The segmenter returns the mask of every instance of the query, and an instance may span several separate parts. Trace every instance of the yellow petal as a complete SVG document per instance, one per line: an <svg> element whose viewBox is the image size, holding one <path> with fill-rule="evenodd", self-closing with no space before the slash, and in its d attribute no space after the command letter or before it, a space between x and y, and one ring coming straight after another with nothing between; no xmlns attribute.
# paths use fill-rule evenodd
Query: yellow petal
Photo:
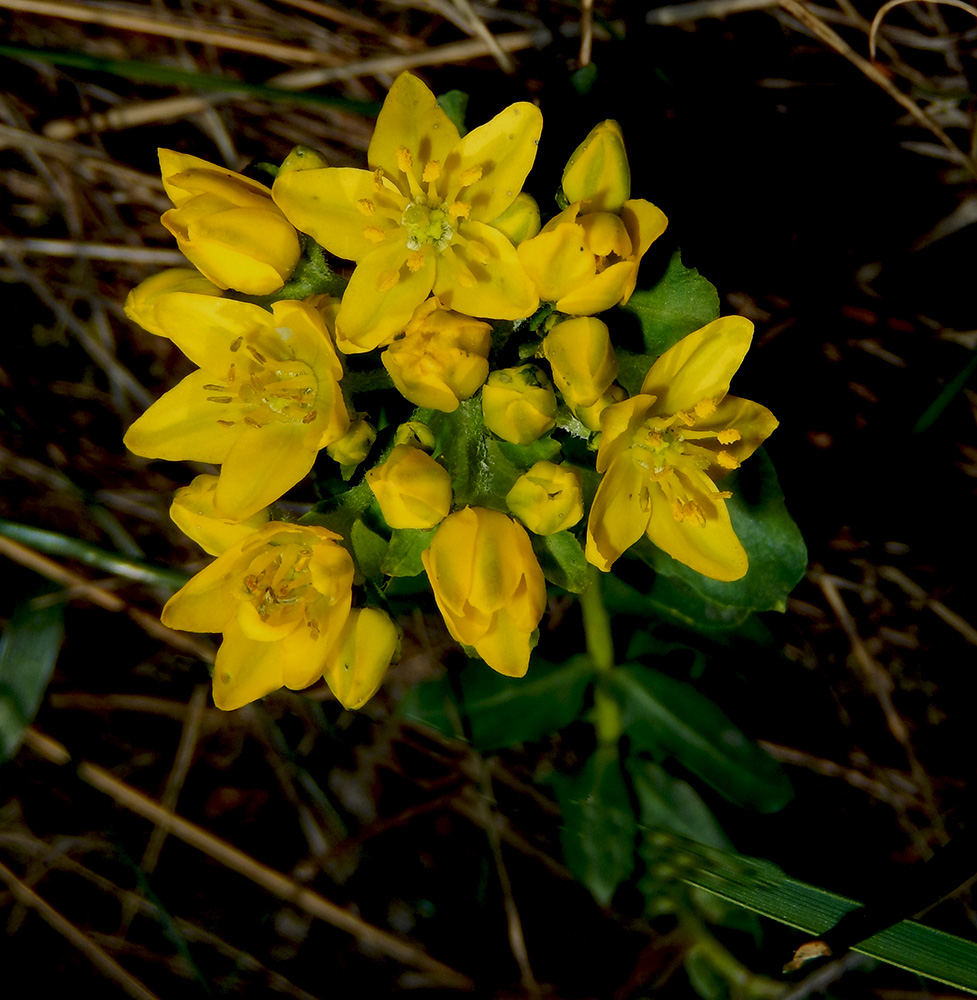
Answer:
<svg viewBox="0 0 977 1000"><path fill-rule="evenodd" d="M705 517L705 524L699 524L690 519L676 520L670 504L658 488L652 487L652 513L646 532L652 542L675 559L707 577L721 581L734 581L744 576L748 568L748 557L732 527L725 501L715 498L716 486L705 474L683 469L676 472L690 499L696 503Z"/></svg>
<svg viewBox="0 0 977 1000"><path fill-rule="evenodd" d="M569 203L587 199L591 210L617 213L630 194L630 171L621 130L617 121L607 120L595 127L571 156L564 170L562 184L564 195Z"/></svg>
<svg viewBox="0 0 977 1000"><path fill-rule="evenodd" d="M739 439L729 443L724 443L719 446L732 455L738 463L744 462L770 435L779 423L770 410L760 404L738 397L727 395L714 412L707 417L697 419L695 425L696 431L735 430L739 435ZM708 470L709 475L714 478L725 473L718 465Z"/></svg>
<svg viewBox="0 0 977 1000"><path fill-rule="evenodd" d="M287 423L270 423L257 428L246 424L224 459L215 494L215 509L223 516L239 520L246 519L277 500L309 473L318 451L306 443L307 428L301 424Z"/></svg>
<svg viewBox="0 0 977 1000"><path fill-rule="evenodd" d="M649 493L647 483L648 473L633 462L629 452L625 452L614 459L601 481L592 504L588 524L585 554L587 561L606 573L618 558L645 533L650 516Z"/></svg>
<svg viewBox="0 0 977 1000"><path fill-rule="evenodd" d="M420 79L405 71L395 80L383 104L368 151L368 161L371 167L381 169L391 178L400 182L398 151L403 147L409 151L419 178L424 165L433 159L443 164L460 139L457 129L443 110L438 106L436 97Z"/></svg>
<svg viewBox="0 0 977 1000"><path fill-rule="evenodd" d="M487 257L462 243L454 243L437 257L437 278L434 284L434 292L445 307L467 315L492 319L518 319L530 316L538 307L539 297L518 256L516 250L503 234L482 223L469 221L460 227L464 241L472 240L487 253ZM475 278L473 284L466 274Z"/></svg>
<svg viewBox="0 0 977 1000"><path fill-rule="evenodd" d="M215 705L222 710L231 711L257 700L283 687L282 666L279 644L274 642L258 642L248 638L242 633L239 626L233 623L226 630L215 661L213 679L213 694Z"/></svg>
<svg viewBox="0 0 977 1000"><path fill-rule="evenodd" d="M142 457L178 461L223 462L246 425L241 422L245 414L241 404L229 396L220 396L204 387L213 379L206 371L195 371L158 400L131 425L124 438L125 447ZM233 400L227 403L213 402L209 397ZM227 427L221 420L236 423Z"/></svg>
<svg viewBox="0 0 977 1000"><path fill-rule="evenodd" d="M586 250L583 227L575 223L567 223L551 230L544 229L538 236L519 244L518 256L543 301L556 302L594 278L596 271L595 257Z"/></svg>
<svg viewBox="0 0 977 1000"><path fill-rule="evenodd" d="M365 202L376 203L378 197L372 172L356 168L324 168L289 172L276 179L273 188L275 202L293 226L311 236L330 252L341 258L359 261L379 245L363 233L369 227L377 227L388 232L396 232L400 223L379 212L366 216L360 205Z"/></svg>
<svg viewBox="0 0 977 1000"><path fill-rule="evenodd" d="M406 328L416 307L428 296L434 283L436 267L434 253L427 248L420 251L423 256L422 265L413 272L406 265L409 253L403 241L381 245L359 263L346 289L336 322L337 345L343 353L363 353L384 344Z"/></svg>
<svg viewBox="0 0 977 1000"><path fill-rule="evenodd" d="M472 583L478 517L471 508L467 507L446 518L439 527L428 550L422 553L421 558L436 598L444 614L446 610L453 616L463 616Z"/></svg>
<svg viewBox="0 0 977 1000"><path fill-rule="evenodd" d="M235 616L240 600L237 595L240 546L235 546L225 558L215 560L194 576L166 602L161 613L161 622L168 627L191 632L221 632Z"/></svg>
<svg viewBox="0 0 977 1000"><path fill-rule="evenodd" d="M742 316L728 316L716 320L685 337L667 351L655 362L642 383L641 392L658 396L657 412L668 414L691 410L704 399L718 400L728 392L730 380L741 364L752 340L753 324Z"/></svg>
<svg viewBox="0 0 977 1000"><path fill-rule="evenodd" d="M527 102L519 102L510 105L488 122L466 134L444 165L444 175L440 188L450 202L458 199L471 204L471 218L487 223L507 210L520 192L534 162L542 129L542 115L538 107ZM476 181L458 190L465 172L478 167L482 173Z"/></svg>
<svg viewBox="0 0 977 1000"><path fill-rule="evenodd" d="M367 702L377 690L398 648L400 639L397 627L387 614L377 609L370 607L352 610L340 640L339 649L326 664L324 674L330 689L343 706L348 709L357 709Z"/></svg>
<svg viewBox="0 0 977 1000"><path fill-rule="evenodd" d="M235 521L220 517L214 507L214 494L218 480L216 475L199 475L188 486L177 490L170 508L170 517L181 530L211 555L219 555L269 521L269 512L266 508L244 521Z"/></svg>
<svg viewBox="0 0 977 1000"><path fill-rule="evenodd" d="M124 308L127 317L149 332L161 336L167 336L156 319L156 308L162 296L172 294L178 291L187 291L205 295L219 297L222 291L195 269L185 268L172 268L159 273L143 281L127 295Z"/></svg>
<svg viewBox="0 0 977 1000"><path fill-rule="evenodd" d="M531 640L531 633L519 627L513 620L507 609L502 608L496 615L491 627L485 636L473 644L476 651L486 664L499 673L511 677L523 677L527 671L532 647Z"/></svg>
<svg viewBox="0 0 977 1000"><path fill-rule="evenodd" d="M627 287L633 286L638 267L636 262L628 261L620 261L607 268L590 279L580 283L559 299L556 304L557 311L576 316L588 316L611 308L624 300Z"/></svg>
<svg viewBox="0 0 977 1000"><path fill-rule="evenodd" d="M663 212L651 203L640 199L627 201L621 211L621 218L627 228L632 244L632 259L638 264L652 242L662 235L667 227L668 221ZM629 281L624 290L621 301L626 304L634 290L638 275L637 265L631 273Z"/></svg>
<svg viewBox="0 0 977 1000"><path fill-rule="evenodd" d="M349 615L350 595L348 589L343 605L331 609L330 616L319 619L319 631L316 639L309 628L301 626L279 643L279 656L281 660L283 685L293 690L302 690L317 682L322 676L327 664L337 653L341 634Z"/></svg>
<svg viewBox="0 0 977 1000"><path fill-rule="evenodd" d="M601 413L601 427L602 435L596 463L597 472L602 472L608 468L615 457L623 451L629 449L633 432L640 426L654 407L656 400L654 396L640 394L622 401L608 406Z"/></svg>
<svg viewBox="0 0 977 1000"><path fill-rule="evenodd" d="M197 178L209 174L216 178L230 179L243 190L249 190L267 198L269 189L259 182L227 168L216 165L198 157L163 148L159 148L158 155L163 185L168 197L178 207L195 195L196 190L183 188L175 178L179 175L191 171L197 172Z"/></svg>

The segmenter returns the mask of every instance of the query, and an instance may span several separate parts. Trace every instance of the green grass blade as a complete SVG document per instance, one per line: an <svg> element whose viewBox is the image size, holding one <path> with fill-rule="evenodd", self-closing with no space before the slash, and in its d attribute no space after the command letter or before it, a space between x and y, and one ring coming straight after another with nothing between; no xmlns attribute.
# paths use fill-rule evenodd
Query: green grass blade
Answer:
<svg viewBox="0 0 977 1000"><path fill-rule="evenodd" d="M977 369L977 353L950 383L945 387L919 418L913 428L913 433L920 433L928 429L942 414L952 401L962 390Z"/></svg>
<svg viewBox="0 0 977 1000"><path fill-rule="evenodd" d="M267 100L271 102L329 106L376 118L380 107L379 103L299 91L244 81L213 74L203 74L140 61L106 59L78 52L38 49L16 46L0 45L0 56L23 60L32 60L117 76L133 81L183 87L195 91L224 92L242 94Z"/></svg>
<svg viewBox="0 0 977 1000"><path fill-rule="evenodd" d="M189 578L187 574L137 561L111 553L85 542L53 532L24 525L0 518L0 534L19 542L47 555L70 559L112 575L135 581L176 590L183 586Z"/></svg>
<svg viewBox="0 0 977 1000"><path fill-rule="evenodd" d="M681 873L681 880L816 937L829 929L845 914L861 906L858 902L791 878L773 863L713 848L660 831L649 832L649 843ZM854 945L852 950L958 989L977 994L977 943L931 928L912 920L904 920Z"/></svg>
<svg viewBox="0 0 977 1000"><path fill-rule="evenodd" d="M33 721L59 653L63 637L63 605L58 601L43 597L19 605L0 638L0 760L10 760L18 750L25 728Z"/></svg>

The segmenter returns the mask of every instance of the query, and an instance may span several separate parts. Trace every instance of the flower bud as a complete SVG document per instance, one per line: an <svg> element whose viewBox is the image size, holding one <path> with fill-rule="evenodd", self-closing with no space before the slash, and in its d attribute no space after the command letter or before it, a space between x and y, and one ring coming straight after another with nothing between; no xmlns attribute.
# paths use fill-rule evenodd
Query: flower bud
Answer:
<svg viewBox="0 0 977 1000"><path fill-rule="evenodd" d="M162 296L175 292L188 292L216 296L221 296L221 290L198 271L190 268L172 268L154 275L142 282L129 292L124 305L124 310L128 318L149 332L159 336L167 336L166 332L161 328L156 317L156 307Z"/></svg>
<svg viewBox="0 0 977 1000"><path fill-rule="evenodd" d="M392 529L411 528L430 529L443 520L450 510L452 499L450 474L441 465L422 450L405 445L396 445L385 462L366 473L366 480L377 500L385 520Z"/></svg>
<svg viewBox="0 0 977 1000"><path fill-rule="evenodd" d="M627 391L617 383L613 383L599 398L593 405L587 407L570 405L571 410L576 418L589 430L594 433L601 431L601 415L606 408L627 398Z"/></svg>
<svg viewBox="0 0 977 1000"><path fill-rule="evenodd" d="M482 391L482 409L485 426L507 442L523 445L531 443L554 427L558 404L551 382L543 371L531 364L517 368L498 370L491 373Z"/></svg>
<svg viewBox="0 0 977 1000"><path fill-rule="evenodd" d="M418 406L453 412L461 400L470 398L484 382L488 372L488 354L491 347L491 328L489 324L443 308L436 297L430 297L417 308L402 337L390 344L380 358L397 388L406 399Z"/></svg>
<svg viewBox="0 0 977 1000"><path fill-rule="evenodd" d="M218 555L268 522L270 515L269 508L265 508L243 521L234 521L217 513L214 503L215 491L219 480L218 476L205 474L196 477L189 486L177 490L170 508L170 518L183 532L211 555Z"/></svg>
<svg viewBox="0 0 977 1000"><path fill-rule="evenodd" d="M510 511L530 530L537 535L549 535L571 527L583 518L582 480L579 472L573 468L540 460L518 479L505 498Z"/></svg>
<svg viewBox="0 0 977 1000"><path fill-rule="evenodd" d="M422 422L412 420L399 425L395 430L392 439L394 445L406 445L423 450L429 454L433 452L436 444L436 438L430 427Z"/></svg>
<svg viewBox="0 0 977 1000"><path fill-rule="evenodd" d="M363 414L356 414L346 434L337 441L327 446L326 451L331 458L342 466L356 466L366 458L377 436L376 430Z"/></svg>
<svg viewBox="0 0 977 1000"><path fill-rule="evenodd" d="M278 177L286 173L304 170L325 168L329 166L325 157L316 150L308 146L300 144L294 147L282 162L278 172Z"/></svg>
<svg viewBox="0 0 977 1000"><path fill-rule="evenodd" d="M445 518L436 532L429 548L420 555L436 600L450 634L460 643L472 647L490 667L507 676L522 677L527 670L535 632L546 606L546 591L544 578L525 529L499 511L468 507Z"/></svg>
<svg viewBox="0 0 977 1000"><path fill-rule="evenodd" d="M567 204L584 200L589 201L588 210L618 213L630 196L630 171L621 128L616 121L608 120L596 126L569 159L563 173L562 186Z"/></svg>
<svg viewBox="0 0 977 1000"><path fill-rule="evenodd" d="M164 213L160 220L177 240L180 250L204 275L221 288L232 288L252 295L267 295L281 288L298 262L301 249L296 230L274 203L269 188L245 176L195 157L160 148L159 155L164 189L176 207Z"/></svg>
<svg viewBox="0 0 977 1000"><path fill-rule="evenodd" d="M378 609L367 607L351 610L341 637L339 654L325 666L324 677L333 694L346 709L359 709L376 693L399 647L400 638L398 629L388 614Z"/></svg>
<svg viewBox="0 0 977 1000"><path fill-rule="evenodd" d="M615 379L618 369L617 359L611 343L607 325L598 319L588 316L563 321L552 328L542 342L542 353L550 363L554 382L570 407L589 407L595 403Z"/></svg>
<svg viewBox="0 0 977 1000"><path fill-rule="evenodd" d="M491 223L492 227L502 232L516 246L524 240L532 237L538 234L541 225L540 210L533 196L521 191L511 206Z"/></svg>

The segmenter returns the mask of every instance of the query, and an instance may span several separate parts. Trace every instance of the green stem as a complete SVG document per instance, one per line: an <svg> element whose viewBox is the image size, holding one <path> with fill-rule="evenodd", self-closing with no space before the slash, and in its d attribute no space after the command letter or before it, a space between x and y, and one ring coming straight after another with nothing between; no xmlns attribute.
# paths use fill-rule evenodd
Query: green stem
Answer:
<svg viewBox="0 0 977 1000"><path fill-rule="evenodd" d="M613 637L609 615L602 596L602 574L596 567L590 566L590 583L580 597L587 651L598 672L598 680L595 687L593 720L599 745L616 747L623 731L620 705L602 681L610 675L615 665Z"/></svg>

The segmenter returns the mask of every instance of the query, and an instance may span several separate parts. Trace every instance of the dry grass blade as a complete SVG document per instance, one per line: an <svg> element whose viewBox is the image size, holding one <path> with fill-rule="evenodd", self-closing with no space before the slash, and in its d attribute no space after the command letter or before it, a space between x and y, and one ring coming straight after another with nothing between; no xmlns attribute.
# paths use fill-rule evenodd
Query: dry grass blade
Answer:
<svg viewBox="0 0 977 1000"><path fill-rule="evenodd" d="M160 998L129 973L98 945L30 888L18 879L14 873L0 862L0 879L18 901L32 909L50 926L90 960L96 968L134 1000L160 1000Z"/></svg>
<svg viewBox="0 0 977 1000"><path fill-rule="evenodd" d="M835 32L797 0L778 0L779 5L806 27L820 40L828 45L854 65L869 79L884 90L918 122L932 133L948 151L954 161L963 165L977 179L977 161L958 147L937 122L909 97L901 92L875 64L859 55Z"/></svg>
<svg viewBox="0 0 977 1000"><path fill-rule="evenodd" d="M358 939L362 943L389 957L421 970L442 984L459 989L470 989L474 986L467 977L391 934L362 920L354 914L332 903L323 896L265 865L199 826L176 815L97 765L82 760L77 766L77 775L87 784L109 796L119 805L152 822L162 829L282 899ZM72 760L65 747L33 728L25 734L25 744L52 763L64 765Z"/></svg>
<svg viewBox="0 0 977 1000"><path fill-rule="evenodd" d="M869 49L870 59L875 60L876 56L876 37L882 21L887 13L896 7L914 1L912 0L888 0L876 13L872 21L869 34ZM977 8L960 0L930 0L930 2L953 7L964 10L977 17Z"/></svg>

